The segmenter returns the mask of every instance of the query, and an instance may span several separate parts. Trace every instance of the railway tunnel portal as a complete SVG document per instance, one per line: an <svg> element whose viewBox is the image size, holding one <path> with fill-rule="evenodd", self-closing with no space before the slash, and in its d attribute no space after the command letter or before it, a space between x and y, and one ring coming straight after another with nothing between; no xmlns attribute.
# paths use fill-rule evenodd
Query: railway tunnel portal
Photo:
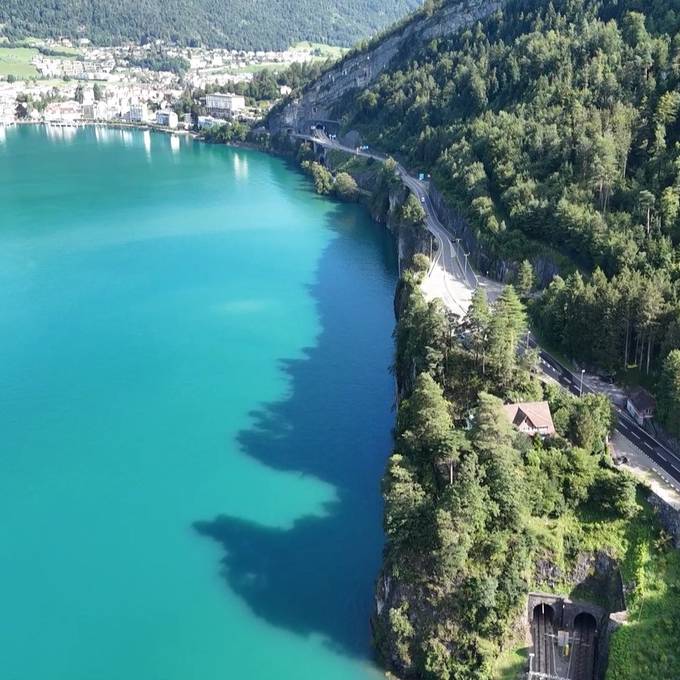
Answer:
<svg viewBox="0 0 680 680"><path fill-rule="evenodd" d="M606 629L607 615L604 609L590 603L574 601L567 598L541 593L533 593L529 595L528 614L532 641L529 657L529 667L528 680L595 680L598 652L598 644L600 632Z"/></svg>

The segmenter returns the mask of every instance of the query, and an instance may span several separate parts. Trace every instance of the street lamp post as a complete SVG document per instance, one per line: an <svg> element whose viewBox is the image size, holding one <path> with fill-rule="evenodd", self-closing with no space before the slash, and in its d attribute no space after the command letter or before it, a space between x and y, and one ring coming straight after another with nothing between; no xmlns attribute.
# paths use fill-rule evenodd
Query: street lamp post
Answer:
<svg viewBox="0 0 680 680"><path fill-rule="evenodd" d="M463 253L463 254L465 258L465 275L467 274L468 256L471 254L469 253Z"/></svg>
<svg viewBox="0 0 680 680"><path fill-rule="evenodd" d="M459 251L463 252L461 248L460 250L460 246L461 238L455 238L454 240L455 244L456 258L459 263Z"/></svg>
<svg viewBox="0 0 680 680"><path fill-rule="evenodd" d="M579 397L580 396L581 397L583 393L583 384L585 369L582 369L581 372L580 391Z"/></svg>

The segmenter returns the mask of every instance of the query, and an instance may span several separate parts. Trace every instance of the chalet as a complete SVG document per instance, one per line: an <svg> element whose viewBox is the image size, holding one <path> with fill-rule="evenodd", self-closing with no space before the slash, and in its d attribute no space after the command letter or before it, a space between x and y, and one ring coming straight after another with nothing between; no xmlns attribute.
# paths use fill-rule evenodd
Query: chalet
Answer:
<svg viewBox="0 0 680 680"><path fill-rule="evenodd" d="M504 413L513 426L521 432L530 436L538 435L542 437L554 435L555 429L548 403L545 401L540 402L531 402L508 404L503 406Z"/></svg>
<svg viewBox="0 0 680 680"><path fill-rule="evenodd" d="M643 388L639 388L632 392L627 399L626 407L628 412L639 425L643 426L646 420L651 419L654 415L656 406L656 402L653 396Z"/></svg>

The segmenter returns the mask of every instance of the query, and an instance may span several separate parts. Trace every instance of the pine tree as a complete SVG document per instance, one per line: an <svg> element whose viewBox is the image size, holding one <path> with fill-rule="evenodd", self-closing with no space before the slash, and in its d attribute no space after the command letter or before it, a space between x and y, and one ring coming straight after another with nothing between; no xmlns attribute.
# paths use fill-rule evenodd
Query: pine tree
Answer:
<svg viewBox="0 0 680 680"><path fill-rule="evenodd" d="M522 298L527 298L533 290L534 284L534 272L531 263L525 259L521 264L517 276L517 291Z"/></svg>
<svg viewBox="0 0 680 680"><path fill-rule="evenodd" d="M517 361L517 351L520 338L526 328L526 312L513 287L507 286L500 297L496 302L490 324L489 337L489 355L495 371L502 385L508 385Z"/></svg>
<svg viewBox="0 0 680 680"><path fill-rule="evenodd" d="M422 373L418 376L412 395L400 406L397 422L398 440L398 449L418 464L432 464L449 456L453 447L453 423L448 403L444 397L442 389L428 373Z"/></svg>
<svg viewBox="0 0 680 680"><path fill-rule="evenodd" d="M483 375L485 372L485 362L489 328L491 313L488 303L485 289L479 287L474 292L472 298L471 303L466 316L466 321L470 330L471 344L477 364L481 364Z"/></svg>
<svg viewBox="0 0 680 680"><path fill-rule="evenodd" d="M664 363L660 378L658 394L659 400L658 406L659 410L659 416L669 431L675 435L680 435L680 350L673 350L668 355Z"/></svg>

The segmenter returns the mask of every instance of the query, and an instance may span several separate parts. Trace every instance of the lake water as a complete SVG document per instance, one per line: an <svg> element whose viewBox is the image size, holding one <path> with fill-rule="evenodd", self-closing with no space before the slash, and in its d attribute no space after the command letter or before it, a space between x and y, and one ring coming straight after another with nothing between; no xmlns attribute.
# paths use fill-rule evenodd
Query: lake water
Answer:
<svg viewBox="0 0 680 680"><path fill-rule="evenodd" d="M5 680L350 680L382 677L371 663L369 613L382 550L380 479L389 450L394 386L388 370L392 355L392 298L397 270L391 241L359 207L338 204L314 195L307 180L278 160L255 152L228 149L157 134L104 129L58 130L25 127L0 130L0 676Z"/></svg>

